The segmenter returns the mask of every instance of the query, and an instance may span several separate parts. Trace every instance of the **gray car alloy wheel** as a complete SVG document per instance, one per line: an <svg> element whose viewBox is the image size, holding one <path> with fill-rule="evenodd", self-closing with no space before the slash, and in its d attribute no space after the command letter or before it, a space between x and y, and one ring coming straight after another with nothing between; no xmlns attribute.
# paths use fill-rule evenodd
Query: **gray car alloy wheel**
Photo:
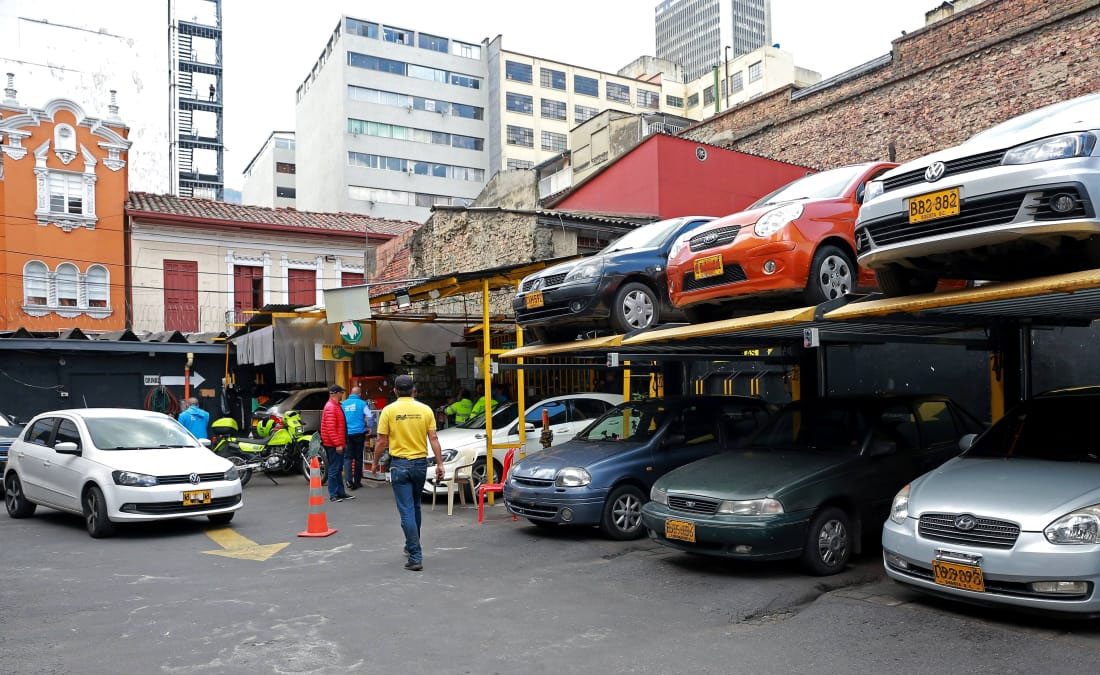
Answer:
<svg viewBox="0 0 1100 675"><path fill-rule="evenodd" d="M19 505L19 501L21 497L21 486L17 480L9 479L5 489L5 496L6 506L9 513L13 513L17 511Z"/></svg>
<svg viewBox="0 0 1100 675"><path fill-rule="evenodd" d="M623 298L622 313L626 323L636 329L648 328L652 323L654 315L654 305L649 295L640 289L629 291Z"/></svg>
<svg viewBox="0 0 1100 675"><path fill-rule="evenodd" d="M641 510L642 502L633 494L628 492L619 496L615 501L612 507L612 516L615 527L624 533L635 533L641 525Z"/></svg>
<svg viewBox="0 0 1100 675"><path fill-rule="evenodd" d="M100 524L99 520L100 514L99 493L93 489L88 489L85 495L85 517L88 529L91 532L98 531Z"/></svg>
<svg viewBox="0 0 1100 675"><path fill-rule="evenodd" d="M843 257L836 255L828 255L822 261L817 273L817 277L823 296L829 299L837 299L851 291L854 287L852 270L850 264Z"/></svg>
<svg viewBox="0 0 1100 675"><path fill-rule="evenodd" d="M846 559L849 542L848 532L844 524L839 519L831 519L822 526L818 535L818 551L821 561L826 565L832 567L842 563Z"/></svg>

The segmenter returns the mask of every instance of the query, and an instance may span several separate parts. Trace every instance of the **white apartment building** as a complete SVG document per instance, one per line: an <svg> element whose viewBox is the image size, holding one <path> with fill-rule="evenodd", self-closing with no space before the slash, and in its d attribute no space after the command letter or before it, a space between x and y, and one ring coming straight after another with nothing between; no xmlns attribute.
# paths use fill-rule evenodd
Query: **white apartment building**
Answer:
<svg viewBox="0 0 1100 675"><path fill-rule="evenodd" d="M317 62L297 92L296 119L296 204L299 209L317 211L348 211L395 219L425 221L433 204L468 205L484 186L488 167L487 72L482 46L403 28L344 16L337 25Z"/></svg>
<svg viewBox="0 0 1100 675"><path fill-rule="evenodd" d="M791 53L772 46L764 46L719 65L716 72L712 69L685 86L686 116L699 121L729 109L765 93L790 85L800 88L815 84L821 80L820 73L797 66Z"/></svg>
<svg viewBox="0 0 1100 675"><path fill-rule="evenodd" d="M659 0L655 7L656 57L682 64L686 81L696 80L725 59L724 47L732 47L732 56L738 56L772 43L770 0Z"/></svg>
<svg viewBox="0 0 1100 675"><path fill-rule="evenodd" d="M246 205L269 207L295 207L296 187L295 139L293 131L275 131L270 134L261 148L248 164L243 173L244 181L242 192L242 203Z"/></svg>
<svg viewBox="0 0 1100 675"><path fill-rule="evenodd" d="M568 149L570 129L606 110L639 113L661 112L684 115L683 83L673 79L676 74L656 72L639 79L600 71L505 50L500 35L486 44L488 71L489 174L502 169L529 168Z"/></svg>

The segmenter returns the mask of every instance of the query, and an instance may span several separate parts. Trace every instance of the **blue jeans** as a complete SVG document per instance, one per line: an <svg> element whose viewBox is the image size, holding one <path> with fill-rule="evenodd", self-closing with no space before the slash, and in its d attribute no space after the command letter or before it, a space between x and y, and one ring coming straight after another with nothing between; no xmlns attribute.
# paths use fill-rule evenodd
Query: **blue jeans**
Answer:
<svg viewBox="0 0 1100 675"><path fill-rule="evenodd" d="M344 475L346 482L352 485L358 486L362 486L363 470L363 461L365 437L365 433L348 434L344 454Z"/></svg>
<svg viewBox="0 0 1100 675"><path fill-rule="evenodd" d="M336 452L336 448L332 446L324 446L326 454L328 481L328 490L330 497L342 496L346 496L346 492L341 477L344 464L344 455Z"/></svg>
<svg viewBox="0 0 1100 675"><path fill-rule="evenodd" d="M411 562L422 562L423 556L420 541L422 493L426 479L427 465L427 458L411 460L391 456L390 467L391 484L400 516L401 526L405 536L405 545L408 551L408 557Z"/></svg>

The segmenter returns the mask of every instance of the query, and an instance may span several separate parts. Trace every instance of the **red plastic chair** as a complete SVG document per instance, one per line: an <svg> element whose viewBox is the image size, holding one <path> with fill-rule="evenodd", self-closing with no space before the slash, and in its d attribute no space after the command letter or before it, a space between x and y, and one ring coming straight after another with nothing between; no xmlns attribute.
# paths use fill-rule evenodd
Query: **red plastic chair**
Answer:
<svg viewBox="0 0 1100 675"><path fill-rule="evenodd" d="M512 466L515 455L518 451L518 448L514 447L508 450L505 456L502 474L498 483L484 483L478 487L477 493L478 501L478 521L480 525L483 521L484 503L486 494L491 493L502 493L504 485ZM518 519L513 513L513 521Z"/></svg>

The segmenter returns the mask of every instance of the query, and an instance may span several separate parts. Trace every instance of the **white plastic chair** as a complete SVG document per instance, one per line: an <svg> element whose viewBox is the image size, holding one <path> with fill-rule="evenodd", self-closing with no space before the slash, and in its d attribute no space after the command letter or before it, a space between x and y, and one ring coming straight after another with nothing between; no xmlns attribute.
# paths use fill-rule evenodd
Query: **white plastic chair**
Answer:
<svg viewBox="0 0 1100 675"><path fill-rule="evenodd" d="M465 493L461 486L465 485L469 487L472 497L475 498L472 469L477 459L478 452L476 447L460 450L456 458L457 465L450 479L446 479L439 481L432 479L428 481L433 485L432 498L432 511L435 507L437 493L435 487L443 486L447 487L448 509L448 516L453 515L454 494L457 490L462 505L466 506Z"/></svg>

